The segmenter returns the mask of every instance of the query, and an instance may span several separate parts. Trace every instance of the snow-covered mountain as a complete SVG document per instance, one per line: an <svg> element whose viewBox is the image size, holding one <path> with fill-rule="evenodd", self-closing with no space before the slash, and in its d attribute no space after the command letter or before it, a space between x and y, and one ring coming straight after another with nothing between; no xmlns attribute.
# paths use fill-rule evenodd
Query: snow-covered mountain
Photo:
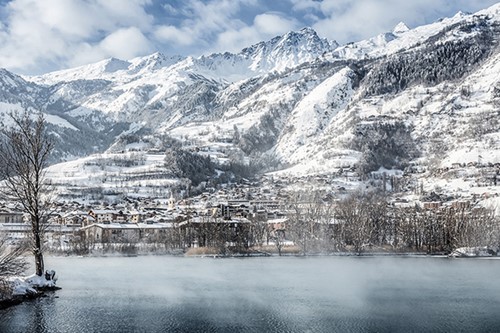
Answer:
<svg viewBox="0 0 500 333"><path fill-rule="evenodd" d="M161 150L165 135L175 138L186 146L221 160L267 160L282 168L275 176L296 176L318 174L345 175L345 170L355 170L360 179L381 167L425 171L426 179L414 173L411 181L425 187L446 186L441 173L448 167L469 163L494 165L500 162L500 57L498 37L500 33L500 4L473 14L461 13L428 25L410 29L402 22L391 31L363 41L343 45L321 38L309 27L247 47L238 53L211 54L196 58L164 55L159 53L129 60L109 59L93 64L34 77L21 77L4 70L0 71L0 113L25 109L37 109L46 113L56 135L62 138L58 158L69 159L107 150L116 152L139 145L148 149ZM453 173L460 187L475 191L463 172L479 172L468 170Z"/></svg>

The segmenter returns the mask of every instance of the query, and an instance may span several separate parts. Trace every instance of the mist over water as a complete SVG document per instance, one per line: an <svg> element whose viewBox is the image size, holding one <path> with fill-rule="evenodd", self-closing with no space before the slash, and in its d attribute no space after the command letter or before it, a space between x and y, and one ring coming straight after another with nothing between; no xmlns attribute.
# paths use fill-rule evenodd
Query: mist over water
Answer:
<svg viewBox="0 0 500 333"><path fill-rule="evenodd" d="M59 276L59 284L63 289L48 297L25 303L0 312L0 332L258 332L500 332L500 260L451 260L443 258L388 258L320 257L306 258L288 257L224 259L151 256L147 257L69 258L47 258L47 267L56 270Z"/></svg>

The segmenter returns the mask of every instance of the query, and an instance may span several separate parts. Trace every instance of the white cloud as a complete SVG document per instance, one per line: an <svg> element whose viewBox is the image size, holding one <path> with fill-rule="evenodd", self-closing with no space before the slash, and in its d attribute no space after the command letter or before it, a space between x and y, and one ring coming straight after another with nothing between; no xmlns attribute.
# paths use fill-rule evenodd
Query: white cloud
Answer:
<svg viewBox="0 0 500 333"><path fill-rule="evenodd" d="M403 1L397 0L323 0L318 7L310 3L309 9L313 8L324 17L316 22L313 26L320 35L337 40L342 43L359 40L371 37L383 32L391 31L395 24L402 21L413 27L434 21L440 17L451 16L459 10L474 12L497 2L493 0L443 0L439 1L431 0L407 0Z"/></svg>
<svg viewBox="0 0 500 333"><path fill-rule="evenodd" d="M155 30L154 34L156 38L160 41L165 42L172 42L179 45L192 45L194 42L194 37L192 33L189 29L181 29L174 26L160 26Z"/></svg>
<svg viewBox="0 0 500 333"><path fill-rule="evenodd" d="M151 52L152 50L149 40L144 36L140 30L134 27L119 29L110 34L99 43L99 47L108 55L122 59L130 59L145 53L146 52Z"/></svg>
<svg viewBox="0 0 500 333"><path fill-rule="evenodd" d="M321 5L320 1L314 0L291 0L292 5L292 10L296 11L300 11L319 10Z"/></svg>
<svg viewBox="0 0 500 333"><path fill-rule="evenodd" d="M225 51L234 49L234 44L228 49L223 49L227 44L221 41L225 40L229 41L244 40L255 40L254 36L258 36L255 31L251 31L242 18L247 13L241 13L247 8L255 8L259 7L259 0L208 0L204 1L198 0L188 0L183 2L181 7L173 9L171 5L164 7L165 11L169 14L174 13L179 13L183 18L182 22L177 26L171 25L161 25L157 26L154 35L158 42L163 43L170 43L166 46L173 53L177 53L177 49L185 49L197 55L209 52ZM262 17L261 29L264 29L266 17ZM282 25L284 23L276 21L271 23ZM266 29L275 29L269 25Z"/></svg>
<svg viewBox="0 0 500 333"><path fill-rule="evenodd" d="M223 31L236 25L240 25L241 21L235 16L238 12L241 6L241 1L227 0L220 0L204 2L197 0L195 1L190 1L190 5L189 8L192 12L193 19L187 19L183 25L186 26L191 26L193 31L197 33L205 32L212 32Z"/></svg>
<svg viewBox="0 0 500 333"><path fill-rule="evenodd" d="M153 18L145 12L143 6L150 1L138 0L119 1L115 0L89 0L85 1L77 0L46 0L42 1L32 0L14 0L8 4L6 9L10 14L10 25L16 28L28 27L32 24L38 24L48 28L55 34L59 34L65 37L90 37L100 30L110 32L120 27L124 27L133 25L143 29L151 25Z"/></svg>
<svg viewBox="0 0 500 333"><path fill-rule="evenodd" d="M144 5L148 4L150 0L131 0L127 1L113 0L46 0L42 1L32 0L14 0L5 5L3 11L6 18L0 28L0 33L2 45L0 49L0 60L3 66L18 72L41 72L47 69L46 66L58 68L78 64L78 59L94 58L90 56L81 57L82 50L92 50L102 55L113 54L138 54L138 47L144 47L143 52L147 52L151 49L137 33L138 29L126 30L132 27L145 31L152 29L153 17L147 14L144 9ZM112 50L106 45L113 43L118 46L117 39L127 31L129 37L135 41L137 46L124 45L125 51ZM112 36L116 31L120 33L100 46L99 45L107 35ZM102 51L95 51L101 46Z"/></svg>
<svg viewBox="0 0 500 333"><path fill-rule="evenodd" d="M223 32L218 35L217 40L215 47L210 51L215 52L220 52L224 50L231 52L237 52L246 46L250 45L254 43L259 40L258 34L255 29L249 27L245 27L238 30L230 30Z"/></svg>
<svg viewBox="0 0 500 333"><path fill-rule="evenodd" d="M72 67L99 61L103 59L113 57L121 59L131 59L135 57L149 53L154 51L149 40L142 33L138 28L132 27L120 29L110 34L98 43L93 44L87 43L79 43L73 51L71 59L68 60L68 65Z"/></svg>
<svg viewBox="0 0 500 333"><path fill-rule="evenodd" d="M162 7L168 14L173 15L177 15L179 14L179 10L170 4L163 4Z"/></svg>
<svg viewBox="0 0 500 333"><path fill-rule="evenodd" d="M254 27L260 34L271 35L281 34L289 31L293 29L297 26L296 22L292 20L284 18L278 15L272 14L262 14L256 16L254 20Z"/></svg>
<svg viewBox="0 0 500 333"><path fill-rule="evenodd" d="M86 64L93 63L105 59L106 55L104 51L99 46L99 45L87 43L78 43L73 51L72 58L67 60L67 67L74 67Z"/></svg>
<svg viewBox="0 0 500 333"><path fill-rule="evenodd" d="M230 29L219 34L217 38L217 42L215 46L215 50L220 50L237 52L246 47L261 41L268 39L295 29L300 25L296 20L285 18L275 14L265 13L255 17L252 25L243 27L239 29Z"/></svg>

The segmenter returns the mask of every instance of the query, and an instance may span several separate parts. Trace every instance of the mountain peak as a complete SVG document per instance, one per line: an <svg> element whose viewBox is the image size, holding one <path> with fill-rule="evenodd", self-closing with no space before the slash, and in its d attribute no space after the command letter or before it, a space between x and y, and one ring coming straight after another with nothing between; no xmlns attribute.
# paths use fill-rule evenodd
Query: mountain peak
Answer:
<svg viewBox="0 0 500 333"><path fill-rule="evenodd" d="M453 17L454 18L462 18L470 14L471 13L467 13L462 11L458 11Z"/></svg>
<svg viewBox="0 0 500 333"><path fill-rule="evenodd" d="M268 41L264 41L253 45L247 48L243 49L241 53L247 54L263 48L277 50L277 49L294 48L300 48L304 47L309 50L322 49L326 51L336 45L336 42L331 42L324 38L319 37L314 29L310 27L305 27L297 31L290 31L283 35L277 36Z"/></svg>
<svg viewBox="0 0 500 333"><path fill-rule="evenodd" d="M317 34L315 30L310 27L305 27L297 31L290 31L283 35L274 37L270 40L261 42L253 45L242 50L240 54L248 59L252 59L251 69L261 71L276 70L280 71L289 68L295 67L301 63L311 61L317 58L326 52L332 51L338 46L336 42L329 41L325 38L320 38Z"/></svg>
<svg viewBox="0 0 500 333"><path fill-rule="evenodd" d="M302 28L296 32L292 31L288 33L295 33L304 36L309 36L317 38L319 38L320 37L316 34L318 33L311 27L307 26Z"/></svg>
<svg viewBox="0 0 500 333"><path fill-rule="evenodd" d="M168 67L186 58L175 54L174 56L166 55L160 52L155 52L155 53L142 57L135 58L129 61L133 65L128 68L132 71L130 72L134 73L143 70L147 70L152 71L157 70L164 67Z"/></svg>
<svg viewBox="0 0 500 333"><path fill-rule="evenodd" d="M410 30L408 26L403 22L401 21L396 25L392 31L393 34L396 35L404 33Z"/></svg>
<svg viewBox="0 0 500 333"><path fill-rule="evenodd" d="M276 37L272 40L288 40L301 39L312 40L315 42L319 42L323 41L317 34L315 30L313 28L309 27L305 27L297 31L290 31L285 34L286 35Z"/></svg>
<svg viewBox="0 0 500 333"><path fill-rule="evenodd" d="M0 68L0 83L2 83L13 86L17 85L17 83L24 80L22 77L4 68Z"/></svg>
<svg viewBox="0 0 500 333"><path fill-rule="evenodd" d="M129 62L119 59L113 57L104 61L103 71L107 73L112 73L121 70L126 70L130 64Z"/></svg>

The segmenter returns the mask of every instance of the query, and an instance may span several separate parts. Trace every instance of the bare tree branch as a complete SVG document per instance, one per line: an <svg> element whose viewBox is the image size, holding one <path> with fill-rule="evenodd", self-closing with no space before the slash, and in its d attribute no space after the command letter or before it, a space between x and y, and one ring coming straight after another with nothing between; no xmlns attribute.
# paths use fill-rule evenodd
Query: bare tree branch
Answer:
<svg viewBox="0 0 500 333"><path fill-rule="evenodd" d="M42 247L43 243L43 234L47 226L48 206L47 196L49 189L45 179L44 168L48 166L48 158L53 149L54 144L46 131L44 116L40 112L34 120L29 113L19 114L9 114L14 126L3 128L1 132L3 136L0 148L0 176L3 181L2 194L8 198L19 202L29 216L31 225L31 241L32 251L35 257L36 274L41 276L44 270L43 253Z"/></svg>

